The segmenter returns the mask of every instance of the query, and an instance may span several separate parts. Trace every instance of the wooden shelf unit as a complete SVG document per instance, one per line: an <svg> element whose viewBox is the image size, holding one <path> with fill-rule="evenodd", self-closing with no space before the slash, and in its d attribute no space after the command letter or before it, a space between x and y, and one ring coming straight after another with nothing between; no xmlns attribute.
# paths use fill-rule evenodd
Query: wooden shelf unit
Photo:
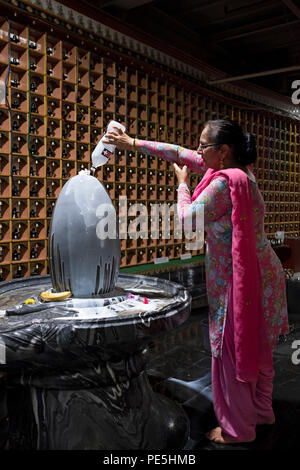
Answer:
<svg viewBox="0 0 300 470"><path fill-rule="evenodd" d="M0 71L2 82L7 81L7 96L10 108L5 104L0 105L0 218L0 280L37 274L46 274L48 270L48 235L53 207L62 187L68 179L84 168L90 168L90 156L110 120L114 119L124 124L129 134L138 138L169 142L196 150L203 123L208 119L225 118L237 119L246 131L256 135L259 155L254 170L266 203L265 229L269 238L278 230L284 230L289 236L300 237L300 199L299 122L269 113L248 109L246 104L239 107L223 97L219 99L195 91L195 86L190 88L179 86L175 74L166 80L157 73L150 74L134 68L130 59L122 65L110 59L50 35L15 23L10 23L10 40L8 36L8 23L3 17L0 22ZM177 201L176 182L172 164L140 153L117 150L109 163L100 169L99 177L118 209L119 196L128 196L128 207L137 202L146 205L150 214L151 204L166 202L171 206ZM121 267L138 264L152 263L155 258L166 257L176 259L185 253L185 241L178 238L172 214L170 220L170 239L163 239L161 228L156 239L149 238L149 216L142 236L136 240L128 238L121 241ZM190 173L190 186L195 189L200 176ZM119 228L126 230L122 220ZM129 216L128 223L134 218Z"/></svg>

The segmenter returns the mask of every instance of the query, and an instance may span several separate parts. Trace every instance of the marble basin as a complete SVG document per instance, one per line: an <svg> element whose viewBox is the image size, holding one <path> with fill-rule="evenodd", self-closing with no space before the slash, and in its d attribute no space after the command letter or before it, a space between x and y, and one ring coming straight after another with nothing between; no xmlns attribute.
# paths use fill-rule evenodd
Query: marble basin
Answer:
<svg viewBox="0 0 300 470"><path fill-rule="evenodd" d="M121 300L103 307L69 307L62 303L45 307L38 311L0 317L0 346L6 353L0 364L0 449L65 449L69 450L180 449L184 447L189 435L188 419L181 407L163 396L152 391L145 369L149 343L156 334L173 329L183 323L190 316L191 298L187 290L180 285L166 280L147 276L120 274L111 296ZM0 310L9 310L29 297L38 299L40 292L52 287L50 276L37 276L0 283ZM147 298L149 303L145 304L138 300L124 300L129 293Z"/></svg>

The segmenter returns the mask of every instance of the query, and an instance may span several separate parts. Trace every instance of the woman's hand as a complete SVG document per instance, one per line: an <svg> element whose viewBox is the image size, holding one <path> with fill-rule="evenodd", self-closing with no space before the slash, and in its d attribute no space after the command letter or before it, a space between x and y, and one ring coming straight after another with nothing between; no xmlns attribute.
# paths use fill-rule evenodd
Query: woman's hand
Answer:
<svg viewBox="0 0 300 470"><path fill-rule="evenodd" d="M134 139L129 136L120 129L116 127L113 127L114 131L107 132L104 137L103 139L103 143L112 144L112 145L116 145L117 148L123 150L129 150L133 149L134 143Z"/></svg>
<svg viewBox="0 0 300 470"><path fill-rule="evenodd" d="M184 165L182 169L175 163L173 164L178 181L178 185L182 183L188 183L188 170L186 165Z"/></svg>

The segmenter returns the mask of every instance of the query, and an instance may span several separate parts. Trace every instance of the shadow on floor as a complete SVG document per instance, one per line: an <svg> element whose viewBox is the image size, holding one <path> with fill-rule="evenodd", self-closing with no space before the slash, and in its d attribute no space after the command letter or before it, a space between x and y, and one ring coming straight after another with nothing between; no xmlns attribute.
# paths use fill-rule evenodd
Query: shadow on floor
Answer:
<svg viewBox="0 0 300 470"><path fill-rule="evenodd" d="M165 395L181 404L190 420L190 438L184 449L197 451L214 450L293 450L298 449L300 438L300 364L293 364L292 355L295 350L292 346L295 340L300 340L300 315L290 315L291 333L280 341L274 354L274 362L275 374L273 396L273 407L276 418L276 424L257 426L257 437L253 443L228 445L214 444L205 438L205 433L217 425L213 409L212 399L210 366L211 358L207 345L207 338L203 320L207 319L207 308L203 308L192 314L186 323L179 328L168 334L164 334L155 341L150 349L150 360L148 366L148 372L150 381L154 390Z"/></svg>

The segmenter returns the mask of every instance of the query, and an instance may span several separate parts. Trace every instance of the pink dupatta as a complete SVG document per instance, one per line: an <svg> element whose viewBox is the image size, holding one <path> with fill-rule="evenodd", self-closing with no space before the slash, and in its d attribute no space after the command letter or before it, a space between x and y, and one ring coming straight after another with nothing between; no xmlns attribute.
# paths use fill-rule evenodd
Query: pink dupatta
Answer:
<svg viewBox="0 0 300 470"><path fill-rule="evenodd" d="M245 172L237 168L231 168L217 171L209 168L192 195L193 202L216 176L225 176L229 181L230 194L233 206L231 219L233 228L232 235L233 292L234 328L234 337L236 364L236 379L245 382L256 381L258 376L259 330L263 313L262 305L261 279L256 250L256 242L254 226L254 216L250 181Z"/></svg>

